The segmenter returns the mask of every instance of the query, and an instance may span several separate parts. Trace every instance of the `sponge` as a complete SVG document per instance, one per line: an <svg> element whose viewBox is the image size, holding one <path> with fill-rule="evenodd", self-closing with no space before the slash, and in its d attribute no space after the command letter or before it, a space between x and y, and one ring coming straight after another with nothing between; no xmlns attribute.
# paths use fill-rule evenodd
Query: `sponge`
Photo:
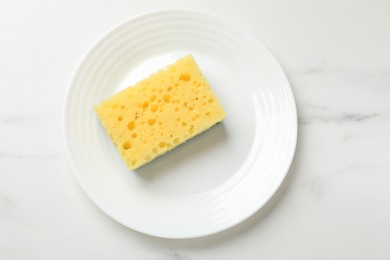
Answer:
<svg viewBox="0 0 390 260"><path fill-rule="evenodd" d="M181 58L175 63L132 86L127 88L104 101L95 107L95 111L102 125L128 168L134 170L169 151L220 122L225 118L225 111L202 74L192 55Z"/></svg>

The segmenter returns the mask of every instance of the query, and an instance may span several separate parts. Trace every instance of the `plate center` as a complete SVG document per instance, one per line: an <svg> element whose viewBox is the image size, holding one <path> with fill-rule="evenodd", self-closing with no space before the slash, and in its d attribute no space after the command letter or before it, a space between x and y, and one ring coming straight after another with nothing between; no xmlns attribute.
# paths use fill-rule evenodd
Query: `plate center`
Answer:
<svg viewBox="0 0 390 260"><path fill-rule="evenodd" d="M246 92L237 91L237 85L229 75L235 69L229 67L228 63L214 59L208 55L191 52L216 95L226 110L227 115L224 121L181 145L172 151L154 160L136 171L136 179L146 190L167 195L186 195L202 193L224 183L234 175L248 156L254 136L255 124L253 108L250 95ZM131 66L118 86L118 91L137 82L189 53L181 52L167 53L156 55Z"/></svg>

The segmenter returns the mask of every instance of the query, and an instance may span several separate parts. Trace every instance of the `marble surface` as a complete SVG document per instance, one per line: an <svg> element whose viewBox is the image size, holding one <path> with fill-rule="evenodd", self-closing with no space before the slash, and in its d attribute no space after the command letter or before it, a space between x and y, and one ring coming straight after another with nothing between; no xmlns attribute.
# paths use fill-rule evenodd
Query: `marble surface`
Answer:
<svg viewBox="0 0 390 260"><path fill-rule="evenodd" d="M332 1L257 1L253 0L229 1L157 1L6 1L0 3L0 259L174 259L178 260L211 259L376 259L390 259L390 110L390 1ZM283 66L290 81L296 98L299 117L299 133L295 159L284 183L268 204L251 218L230 230L204 238L181 240L172 240L150 237L121 226L96 208L83 192L73 176L64 153L61 117L65 92L73 72L81 57L94 42L115 25L139 13L170 8L194 10L211 13L243 26L251 31L270 48Z"/></svg>

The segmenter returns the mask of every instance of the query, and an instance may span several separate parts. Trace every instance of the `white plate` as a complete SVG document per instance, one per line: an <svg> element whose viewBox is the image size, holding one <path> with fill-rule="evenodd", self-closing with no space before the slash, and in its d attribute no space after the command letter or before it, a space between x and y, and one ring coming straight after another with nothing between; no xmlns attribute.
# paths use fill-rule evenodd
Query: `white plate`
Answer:
<svg viewBox="0 0 390 260"><path fill-rule="evenodd" d="M78 67L69 87L64 108L64 136L67 155L75 175L82 188L97 206L115 220L137 231L156 236L171 238L189 238L207 235L227 229L249 217L266 203L278 188L287 173L295 150L297 131L297 118L294 98L287 79L280 66L267 48L249 33L213 16L185 11L164 11L139 16L117 27L104 36L89 52ZM227 112L225 121L206 132L135 172L127 170L95 116L92 107L121 89L166 66L187 54L192 54Z"/></svg>

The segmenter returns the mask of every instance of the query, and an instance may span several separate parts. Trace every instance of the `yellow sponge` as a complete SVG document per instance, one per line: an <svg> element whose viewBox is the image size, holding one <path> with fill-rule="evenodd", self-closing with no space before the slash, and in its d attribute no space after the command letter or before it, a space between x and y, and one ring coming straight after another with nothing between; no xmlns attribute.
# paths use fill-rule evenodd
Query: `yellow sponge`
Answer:
<svg viewBox="0 0 390 260"><path fill-rule="evenodd" d="M205 79L193 58L190 54L175 63L132 86L118 93L95 107L95 111L106 132L129 169L135 169L149 162L155 158L171 150L180 144L208 129L225 118L225 113L223 108Z"/></svg>

